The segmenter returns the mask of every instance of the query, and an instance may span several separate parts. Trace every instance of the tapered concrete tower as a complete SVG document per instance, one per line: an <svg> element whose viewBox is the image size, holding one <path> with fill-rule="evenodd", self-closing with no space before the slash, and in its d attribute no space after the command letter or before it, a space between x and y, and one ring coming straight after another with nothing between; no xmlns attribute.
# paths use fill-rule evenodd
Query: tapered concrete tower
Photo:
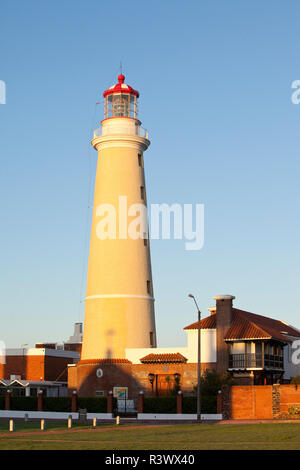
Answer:
<svg viewBox="0 0 300 470"><path fill-rule="evenodd" d="M142 128L137 116L137 104L139 93L124 83L125 75L119 75L117 84L104 92L104 117L101 128L95 130L92 145L98 152L98 159L94 198L87 285L87 293L85 301L85 315L81 361L104 359L121 359L126 357L125 348L143 348L156 347L155 318L149 242L147 237L148 233L143 233L141 238L135 238L129 230L131 222L137 217L134 204L147 205L146 197L143 154L150 144L147 131Z"/></svg>

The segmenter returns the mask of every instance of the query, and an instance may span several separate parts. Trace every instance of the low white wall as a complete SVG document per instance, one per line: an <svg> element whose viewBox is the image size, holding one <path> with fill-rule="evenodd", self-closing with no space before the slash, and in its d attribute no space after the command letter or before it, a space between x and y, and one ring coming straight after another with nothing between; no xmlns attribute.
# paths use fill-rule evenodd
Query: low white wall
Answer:
<svg viewBox="0 0 300 470"><path fill-rule="evenodd" d="M10 419L15 418L19 418L24 419L26 414L28 415L28 419L42 419L63 420L67 420L72 415L72 419L76 420L80 417L78 412L74 413L68 412L46 412L30 411L4 410L0 410L0 418L6 418ZM94 418L101 420L109 419L113 419L113 415L110 413L87 413L87 419L91 420Z"/></svg>
<svg viewBox="0 0 300 470"><path fill-rule="evenodd" d="M31 411L5 410L1 410L0 413L0 418L22 418L24 419L26 414L28 415L28 419L48 419L63 420L67 420L71 415L73 419L78 419L78 413L64 412L45 412Z"/></svg>
<svg viewBox="0 0 300 470"><path fill-rule="evenodd" d="M87 413L87 419L91 420L95 418L101 420L110 419L114 419L113 414L111 413Z"/></svg>
<svg viewBox="0 0 300 470"><path fill-rule="evenodd" d="M143 413L139 413L137 419L144 420L197 420L197 414L159 414ZM201 419L204 420L222 420L222 414L201 414Z"/></svg>

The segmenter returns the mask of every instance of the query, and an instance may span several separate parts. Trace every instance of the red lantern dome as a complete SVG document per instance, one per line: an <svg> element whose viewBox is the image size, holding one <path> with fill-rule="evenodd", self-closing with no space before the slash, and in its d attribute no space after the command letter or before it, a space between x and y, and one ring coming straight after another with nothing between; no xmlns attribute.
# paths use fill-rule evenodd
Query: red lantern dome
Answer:
<svg viewBox="0 0 300 470"><path fill-rule="evenodd" d="M139 96L139 92L135 90L130 86L124 83L125 77L122 73L118 77L118 83L114 85L108 89L103 93L104 101L104 115L105 119L109 118L118 117L137 118L137 99Z"/></svg>

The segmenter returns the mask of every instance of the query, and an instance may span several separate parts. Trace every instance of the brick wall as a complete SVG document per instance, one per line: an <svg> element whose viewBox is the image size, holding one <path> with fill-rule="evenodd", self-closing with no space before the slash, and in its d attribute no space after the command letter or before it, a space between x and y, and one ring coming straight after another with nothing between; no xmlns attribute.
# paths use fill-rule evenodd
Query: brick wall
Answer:
<svg viewBox="0 0 300 470"><path fill-rule="evenodd" d="M0 378L9 380L11 375L20 375L22 380L33 380L37 381L44 380L54 381L52 380L67 381L67 364L72 363L73 359L72 358L38 355L40 356L32 355L23 356L6 356L6 364L0 364Z"/></svg>
<svg viewBox="0 0 300 470"><path fill-rule="evenodd" d="M96 396L96 392L103 391L106 396L108 391L112 391L114 386L128 387L129 391L129 398L131 398L132 389L134 389L135 385L132 379L131 372L131 363L118 363L112 364L91 362L91 363L81 361L74 367L68 367L68 388L70 393L76 389L79 396ZM96 373L98 369L102 370L103 375L100 378Z"/></svg>
<svg viewBox="0 0 300 470"><path fill-rule="evenodd" d="M272 386L233 386L231 390L232 414L232 419L272 419Z"/></svg>
<svg viewBox="0 0 300 470"><path fill-rule="evenodd" d="M222 412L225 419L300 419L300 415L291 415L288 410L293 406L300 407L300 386L292 385L282 385L276 384L265 386L233 386L229 389L222 390Z"/></svg>
<svg viewBox="0 0 300 470"><path fill-rule="evenodd" d="M281 417L287 417L291 418L291 417L288 412L289 408L293 406L297 406L300 407L300 386L294 385L281 385L280 388L280 407ZM300 418L299 415L298 418Z"/></svg>
<svg viewBox="0 0 300 470"><path fill-rule="evenodd" d="M25 356L6 356L6 364L0 365L0 377L9 380L11 375L17 375L21 376L21 379L34 380L38 381L44 379L44 355L36 356Z"/></svg>
<svg viewBox="0 0 300 470"><path fill-rule="evenodd" d="M73 359L65 357L45 356L45 373L44 380L55 381L55 380L62 381L67 381L67 364L73 363Z"/></svg>
<svg viewBox="0 0 300 470"><path fill-rule="evenodd" d="M187 395L192 394L197 383L197 364L193 363L189 364L185 363L151 364L117 364L91 363L89 364L84 361L79 363L74 367L68 367L68 384L69 392L77 389L79 396L95 396L96 391L104 391L106 395L107 392L112 390L114 386L121 386L128 387L129 398L136 397L141 390L147 395L158 394L162 395L167 392L168 386L171 390L174 385L174 374L180 374L180 386L182 391ZM217 368L215 363L202 364L201 371ZM154 374L153 393L151 384L148 377L149 373ZM103 372L103 376L99 378L95 373L99 367ZM170 383L165 382L168 375L170 378Z"/></svg>
<svg viewBox="0 0 300 470"><path fill-rule="evenodd" d="M193 363L171 363L167 364L136 364L132 365L132 375L140 390L142 389L146 395L152 395L152 388L148 377L149 373L153 374L157 377L170 376L171 380L170 384L173 384L173 377L175 373L180 375L180 386L182 391L187 395L192 394L196 385L197 387L197 364ZM216 363L210 363L206 364L202 363L201 366L201 371L209 369L216 369ZM159 386L155 377L154 388L154 394Z"/></svg>

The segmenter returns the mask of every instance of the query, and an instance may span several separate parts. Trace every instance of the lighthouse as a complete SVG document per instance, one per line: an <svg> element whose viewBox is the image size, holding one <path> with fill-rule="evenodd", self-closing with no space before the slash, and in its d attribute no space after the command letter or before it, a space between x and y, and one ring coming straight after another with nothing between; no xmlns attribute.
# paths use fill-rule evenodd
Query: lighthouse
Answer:
<svg viewBox="0 0 300 470"><path fill-rule="evenodd" d="M121 73L118 77L118 83L104 92L104 118L101 123L101 127L95 130L92 145L98 153L98 157L94 196L85 307L85 313L81 363L113 361L121 361L126 358L126 348L147 348L156 347L156 337L154 307L154 300L148 232L145 228L139 236L132 236L129 229L131 221L136 217L135 207L144 207L146 212L147 204L144 165L144 153L150 145L147 131L141 127L141 123L138 118L138 104L139 92L125 83L125 77Z"/></svg>

